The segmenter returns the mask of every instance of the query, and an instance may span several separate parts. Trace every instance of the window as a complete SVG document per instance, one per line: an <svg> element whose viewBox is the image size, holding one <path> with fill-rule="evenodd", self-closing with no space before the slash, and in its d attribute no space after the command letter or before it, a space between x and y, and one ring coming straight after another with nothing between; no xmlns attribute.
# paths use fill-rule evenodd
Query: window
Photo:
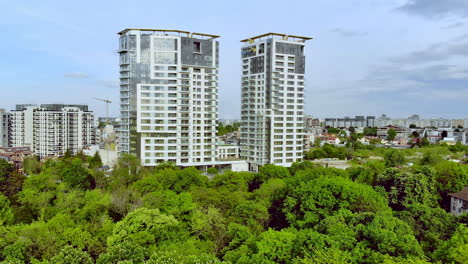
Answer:
<svg viewBox="0 0 468 264"><path fill-rule="evenodd" d="M263 42L261 45L260 43L259 50L259 54L263 54L264 53L265 45Z"/></svg>
<svg viewBox="0 0 468 264"><path fill-rule="evenodd" d="M199 41L195 41L193 44L195 54L196 53L201 53L201 43Z"/></svg>

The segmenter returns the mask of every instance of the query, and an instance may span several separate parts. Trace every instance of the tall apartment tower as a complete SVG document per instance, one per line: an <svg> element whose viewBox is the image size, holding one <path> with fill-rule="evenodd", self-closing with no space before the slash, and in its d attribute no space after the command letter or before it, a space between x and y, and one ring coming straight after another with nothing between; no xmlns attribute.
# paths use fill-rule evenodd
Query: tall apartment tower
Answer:
<svg viewBox="0 0 468 264"><path fill-rule="evenodd" d="M62 156L68 150L75 153L92 145L99 144L99 140L96 136L96 129L93 112L88 111L88 105L41 104L43 105L16 105L16 109L11 111L11 147L30 147L33 152L40 157L49 156Z"/></svg>
<svg viewBox="0 0 468 264"><path fill-rule="evenodd" d="M121 152L138 156L144 166L155 166L164 161L171 161L180 166L201 166L214 162L216 158L216 132L218 113L218 83L219 43L214 40L220 36L176 30L142 29L126 29L118 33L120 37L119 53L120 57L121 134Z"/></svg>
<svg viewBox="0 0 468 264"><path fill-rule="evenodd" d="M241 49L242 68L241 143L241 156L249 162L252 170L258 170L258 166L273 164L288 167L294 162L301 161L303 157L304 123L304 86L305 58L304 53L305 41L312 38L273 33L269 33L242 40L244 44Z"/></svg>
<svg viewBox="0 0 468 264"><path fill-rule="evenodd" d="M0 147L9 147L10 145L10 113L6 112L5 109L0 109Z"/></svg>

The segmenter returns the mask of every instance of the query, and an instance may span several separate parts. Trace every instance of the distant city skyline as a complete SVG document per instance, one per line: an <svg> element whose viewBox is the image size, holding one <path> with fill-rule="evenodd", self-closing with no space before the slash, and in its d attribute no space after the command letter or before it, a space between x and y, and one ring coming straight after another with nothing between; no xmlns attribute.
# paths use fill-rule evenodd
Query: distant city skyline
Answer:
<svg viewBox="0 0 468 264"><path fill-rule="evenodd" d="M105 104L92 98L106 98L113 101L111 105L111 116L119 116L119 82L117 34L122 28L167 28L221 35L220 41L219 104L220 119L240 119L241 86L240 39L267 32L281 32L314 37L306 48L305 114L322 118L361 115L373 115L377 117L384 113L393 118L405 118L417 113L423 118L467 118L468 84L468 63L465 59L468 53L468 0L417 0L291 1L287 8L280 1L249 1L221 2L217 1L171 2L138 1L124 8L120 1L100 2L83 1L79 4L60 1L10 2L0 0L3 11L0 21L0 28L4 36L0 45L4 53L0 65L1 90L0 107L11 111L16 104L62 103L67 104L88 104L97 116L105 116ZM246 5L251 10L263 10L247 18L245 11Z"/></svg>

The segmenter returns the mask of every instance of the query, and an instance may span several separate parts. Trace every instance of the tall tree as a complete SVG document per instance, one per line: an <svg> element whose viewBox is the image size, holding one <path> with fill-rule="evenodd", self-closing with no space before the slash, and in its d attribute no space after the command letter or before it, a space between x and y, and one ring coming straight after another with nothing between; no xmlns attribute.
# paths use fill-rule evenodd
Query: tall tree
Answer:
<svg viewBox="0 0 468 264"><path fill-rule="evenodd" d="M88 177L89 177L89 173L85 167L83 165L81 160L77 158L76 158L69 165L65 167L62 174L63 180L70 188L74 188L85 189L90 187L90 183Z"/></svg>
<svg viewBox="0 0 468 264"><path fill-rule="evenodd" d="M100 156L98 151L97 150L90 161L90 165L89 163L90 168L98 168L102 166L103 164Z"/></svg>
<svg viewBox="0 0 468 264"><path fill-rule="evenodd" d="M12 210L10 207L10 203L7 197L1 194L0 195L0 227L4 225L12 224L14 219L13 211Z"/></svg>
<svg viewBox="0 0 468 264"><path fill-rule="evenodd" d="M395 129L391 128L389 130L388 128L387 135L387 139L391 141L393 141L395 139L396 135L397 134Z"/></svg>
<svg viewBox="0 0 468 264"><path fill-rule="evenodd" d="M392 149L392 150L387 151L384 156L385 165L388 167L394 167L403 165L406 161L406 159L404 155L401 151Z"/></svg>

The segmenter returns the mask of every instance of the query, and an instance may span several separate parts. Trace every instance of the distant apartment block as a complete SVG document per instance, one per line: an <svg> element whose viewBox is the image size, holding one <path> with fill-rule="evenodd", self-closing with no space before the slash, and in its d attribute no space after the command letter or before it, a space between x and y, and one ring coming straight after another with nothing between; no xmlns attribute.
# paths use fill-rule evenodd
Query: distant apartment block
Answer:
<svg viewBox="0 0 468 264"><path fill-rule="evenodd" d="M29 147L33 153L41 157L50 156L61 156L69 149L72 153L76 153L80 150L98 143L99 139L96 136L96 130L93 112L89 111L87 105L41 104L43 105L16 105L16 109L11 111L11 125L10 129L11 135L11 147Z"/></svg>
<svg viewBox="0 0 468 264"><path fill-rule="evenodd" d="M5 109L0 109L0 147L8 147L10 144L10 113L6 112Z"/></svg>
<svg viewBox="0 0 468 264"><path fill-rule="evenodd" d="M241 49L242 69L241 114L241 157L249 162L252 170L257 170L259 165L272 164L288 167L294 162L303 160L304 124L304 87L305 57L304 53L305 41L312 38L273 33L269 33L242 40L244 44Z"/></svg>
<svg viewBox="0 0 468 264"><path fill-rule="evenodd" d="M324 126L327 127L339 128L343 128L356 127L354 128L373 127L396 126L405 128L409 128L414 126L422 128L427 127L444 128L459 127L457 126L466 127L468 124L468 119L448 119L440 118L420 119L419 115L413 115L407 118L396 118L398 119L391 118L384 114L379 117L371 116L357 116L353 117L333 118L324 118Z"/></svg>
<svg viewBox="0 0 468 264"><path fill-rule="evenodd" d="M304 119L304 125L306 129L310 128L319 127L320 125L320 119L309 116L305 116Z"/></svg>
<svg viewBox="0 0 468 264"><path fill-rule="evenodd" d="M324 123L325 127L340 128L344 128L355 127L359 128L368 127L374 127L375 125L375 117L373 116L366 116L368 117L360 116L355 116L355 117L333 118L325 118Z"/></svg>
<svg viewBox="0 0 468 264"><path fill-rule="evenodd" d="M421 127L422 128L426 127L445 128L451 128L453 124L452 120L450 119L438 118L422 119L417 115L413 115L407 118L390 118L385 115L383 115L376 119L376 126L389 126L387 125L398 126L408 128L411 126Z"/></svg>
<svg viewBox="0 0 468 264"><path fill-rule="evenodd" d="M166 161L171 161L180 166L202 166L214 163L217 157L216 146L216 132L218 113L218 85L219 43L215 39L220 36L176 30L142 29L126 29L118 33L120 37L119 52L120 56L121 140L121 152L135 155L141 159L143 166L155 166Z"/></svg>

